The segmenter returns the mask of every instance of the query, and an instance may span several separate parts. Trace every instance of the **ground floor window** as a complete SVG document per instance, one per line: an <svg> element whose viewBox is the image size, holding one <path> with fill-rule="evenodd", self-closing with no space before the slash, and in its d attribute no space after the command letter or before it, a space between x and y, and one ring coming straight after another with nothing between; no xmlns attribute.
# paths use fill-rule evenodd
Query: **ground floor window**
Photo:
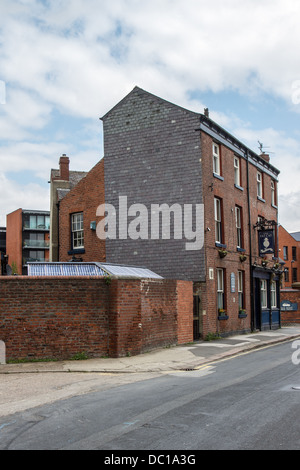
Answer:
<svg viewBox="0 0 300 470"><path fill-rule="evenodd" d="M242 271L238 271L238 292L239 310L245 309L244 308L244 272Z"/></svg>
<svg viewBox="0 0 300 470"><path fill-rule="evenodd" d="M217 269L217 302L218 312L221 313L225 310L224 293L224 270L222 269Z"/></svg>
<svg viewBox="0 0 300 470"><path fill-rule="evenodd" d="M271 290L271 308L277 308L277 296L276 283L275 281L271 281L270 292Z"/></svg>
<svg viewBox="0 0 300 470"><path fill-rule="evenodd" d="M267 308L267 280L263 279L260 281L261 291L261 307L263 308Z"/></svg>

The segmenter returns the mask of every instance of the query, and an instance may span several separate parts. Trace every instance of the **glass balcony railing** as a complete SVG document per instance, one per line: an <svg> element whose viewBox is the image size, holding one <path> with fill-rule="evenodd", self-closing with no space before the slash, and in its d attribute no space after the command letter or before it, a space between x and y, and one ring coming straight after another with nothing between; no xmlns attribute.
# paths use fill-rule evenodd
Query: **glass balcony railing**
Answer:
<svg viewBox="0 0 300 470"><path fill-rule="evenodd" d="M24 249L29 248L41 248L48 249L50 244L49 240L35 240L27 239L29 240L24 240L23 245L23 247Z"/></svg>
<svg viewBox="0 0 300 470"><path fill-rule="evenodd" d="M39 257L41 258L25 257L27 258L23 258L23 265L25 265L29 262L44 262L46 261L45 258Z"/></svg>

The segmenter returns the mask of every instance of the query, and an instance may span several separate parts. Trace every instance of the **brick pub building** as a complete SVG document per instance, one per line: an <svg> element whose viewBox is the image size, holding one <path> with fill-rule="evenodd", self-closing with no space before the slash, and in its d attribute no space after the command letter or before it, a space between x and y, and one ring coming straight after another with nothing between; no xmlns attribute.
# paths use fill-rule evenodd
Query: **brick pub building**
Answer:
<svg viewBox="0 0 300 470"><path fill-rule="evenodd" d="M59 220L60 260L69 260L71 255L78 256L84 261L107 261L113 263L147 267L165 278L192 281L194 285L194 338L204 337L210 333L228 334L280 327L280 309L279 292L280 272L278 260L278 232L277 187L279 171L271 164L267 155L255 153L209 118L208 111L201 115L177 106L137 87L102 118L104 133L104 157L60 203ZM116 208L115 225L116 236L100 240L95 229L101 219L97 215L97 207L104 202ZM151 236L152 215L156 212L161 218L170 217L170 233ZM188 208L192 210L193 225L189 225L185 212ZM138 219L145 207L146 217ZM202 240L196 240L201 228ZM135 237L130 236L132 226Z"/></svg>

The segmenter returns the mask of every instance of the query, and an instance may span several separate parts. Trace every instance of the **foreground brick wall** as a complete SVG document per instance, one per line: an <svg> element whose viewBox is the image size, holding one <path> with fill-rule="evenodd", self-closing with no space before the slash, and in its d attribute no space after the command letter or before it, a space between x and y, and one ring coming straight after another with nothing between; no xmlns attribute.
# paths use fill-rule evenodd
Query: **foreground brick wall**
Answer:
<svg viewBox="0 0 300 470"><path fill-rule="evenodd" d="M108 293L105 283L96 279L78 278L74 279L68 278L35 278L17 277L13 278L3 277L0 283L0 296L1 300L0 313L0 338L6 343L7 358L20 358L29 357L40 358L47 357L63 359L84 351L91 356L107 355L108 333Z"/></svg>
<svg viewBox="0 0 300 470"><path fill-rule="evenodd" d="M192 283L175 281L159 280L114 279L108 284L103 278L93 277L56 277L35 278L25 276L1 277L0 282L0 340L5 342L7 359L34 358L48 358L67 359L78 353L84 352L90 357L135 355L147 350L172 344L180 344L193 340L192 318L193 314Z"/></svg>

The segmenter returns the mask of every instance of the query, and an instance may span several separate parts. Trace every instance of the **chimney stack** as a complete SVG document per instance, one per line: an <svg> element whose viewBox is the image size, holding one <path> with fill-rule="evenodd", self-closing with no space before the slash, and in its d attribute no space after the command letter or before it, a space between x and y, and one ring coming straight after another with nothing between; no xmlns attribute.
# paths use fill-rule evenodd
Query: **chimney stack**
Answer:
<svg viewBox="0 0 300 470"><path fill-rule="evenodd" d="M270 158L269 154L262 153L260 156L267 162L269 163L270 162Z"/></svg>
<svg viewBox="0 0 300 470"><path fill-rule="evenodd" d="M68 157L64 154L60 157L59 166L60 164L60 179L64 181L69 181L69 163L70 161Z"/></svg>

